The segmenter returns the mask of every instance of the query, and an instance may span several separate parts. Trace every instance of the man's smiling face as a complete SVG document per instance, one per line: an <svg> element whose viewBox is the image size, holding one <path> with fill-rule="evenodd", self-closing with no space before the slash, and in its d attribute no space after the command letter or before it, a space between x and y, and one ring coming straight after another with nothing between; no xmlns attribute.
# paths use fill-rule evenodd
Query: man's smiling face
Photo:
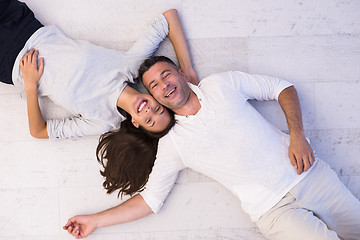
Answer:
<svg viewBox="0 0 360 240"><path fill-rule="evenodd" d="M167 62L157 62L147 71L142 75L143 83L148 90L154 97L159 103L175 111L185 105L190 96L191 90L188 85L184 74L180 68L180 70L171 64Z"/></svg>

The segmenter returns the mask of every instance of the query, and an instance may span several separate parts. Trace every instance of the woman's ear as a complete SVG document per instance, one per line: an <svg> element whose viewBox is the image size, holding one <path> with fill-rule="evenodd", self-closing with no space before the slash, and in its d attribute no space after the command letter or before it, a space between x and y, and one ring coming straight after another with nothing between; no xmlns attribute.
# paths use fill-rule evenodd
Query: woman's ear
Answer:
<svg viewBox="0 0 360 240"><path fill-rule="evenodd" d="M139 128L140 124L139 126L139 122L138 124L135 120L131 119L132 124L137 128Z"/></svg>

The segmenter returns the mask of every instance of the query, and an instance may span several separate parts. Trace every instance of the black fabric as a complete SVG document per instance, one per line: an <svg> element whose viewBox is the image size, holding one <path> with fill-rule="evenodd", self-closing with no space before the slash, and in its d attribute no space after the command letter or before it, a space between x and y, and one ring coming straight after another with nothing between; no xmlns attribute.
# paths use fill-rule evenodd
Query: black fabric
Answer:
<svg viewBox="0 0 360 240"><path fill-rule="evenodd" d="M15 0L0 0L0 81L9 84L13 84L12 79L12 69L17 56L21 50L24 46L26 42L36 30L43 26L35 17L32 11L28 8L26 4Z"/></svg>

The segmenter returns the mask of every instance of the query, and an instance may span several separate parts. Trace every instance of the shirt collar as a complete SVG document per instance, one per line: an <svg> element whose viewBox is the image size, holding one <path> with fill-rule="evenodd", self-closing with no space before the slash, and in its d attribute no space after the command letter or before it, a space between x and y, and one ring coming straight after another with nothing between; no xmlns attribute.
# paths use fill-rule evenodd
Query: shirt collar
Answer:
<svg viewBox="0 0 360 240"><path fill-rule="evenodd" d="M190 88L196 95L199 100L201 105L203 104L201 103L204 98L204 96L202 92L199 87L199 86L194 85L190 83L187 83Z"/></svg>
<svg viewBox="0 0 360 240"><path fill-rule="evenodd" d="M201 83L197 86L193 84L189 83L187 83L190 88L196 95L199 100L201 107L197 114L193 115L189 115L185 116L175 114L175 117L177 120L184 119L182 120L186 119L196 117L196 118L201 116L203 113L203 111L209 112L209 113L213 114L214 112L208 110L204 104L205 96L199 87Z"/></svg>

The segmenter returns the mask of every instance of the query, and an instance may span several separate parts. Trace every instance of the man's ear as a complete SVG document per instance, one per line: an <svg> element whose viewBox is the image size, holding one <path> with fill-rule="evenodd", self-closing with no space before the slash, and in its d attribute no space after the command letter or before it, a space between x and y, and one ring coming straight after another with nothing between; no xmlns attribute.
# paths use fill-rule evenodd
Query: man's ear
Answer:
<svg viewBox="0 0 360 240"><path fill-rule="evenodd" d="M188 79L183 70L180 68L178 71L181 76L183 76L183 78L184 78L186 82L190 82L190 79Z"/></svg>
<svg viewBox="0 0 360 240"><path fill-rule="evenodd" d="M137 128L139 128L140 124L139 126L139 122L138 124L135 120L132 119L131 121L133 125Z"/></svg>

